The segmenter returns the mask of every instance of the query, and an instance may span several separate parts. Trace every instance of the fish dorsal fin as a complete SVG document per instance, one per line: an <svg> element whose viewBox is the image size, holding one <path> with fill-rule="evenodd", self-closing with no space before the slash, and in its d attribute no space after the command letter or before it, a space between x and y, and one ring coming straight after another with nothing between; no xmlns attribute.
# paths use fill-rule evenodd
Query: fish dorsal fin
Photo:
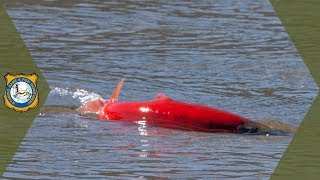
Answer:
<svg viewBox="0 0 320 180"><path fill-rule="evenodd" d="M166 95L160 93L156 95L156 100L173 100L171 98Z"/></svg>
<svg viewBox="0 0 320 180"><path fill-rule="evenodd" d="M123 77L119 82L117 86L111 96L110 95L109 103L112 103L116 101L120 93L120 91L123 85L124 79Z"/></svg>

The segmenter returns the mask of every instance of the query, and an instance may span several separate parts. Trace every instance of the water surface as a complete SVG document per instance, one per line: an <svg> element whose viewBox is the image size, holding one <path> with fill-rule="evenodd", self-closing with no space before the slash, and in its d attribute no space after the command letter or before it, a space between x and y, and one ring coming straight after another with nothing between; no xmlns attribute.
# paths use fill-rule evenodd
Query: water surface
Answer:
<svg viewBox="0 0 320 180"><path fill-rule="evenodd" d="M79 107L83 102L99 97L107 99L121 77L127 78L119 99L123 101L146 100L153 99L157 93L165 93L173 99L210 106L233 112L257 121L271 119L298 126L305 115L318 90L302 60L268 1L231 0L201 1L132 1L38 0L34 1L18 0L6 0L6 7L18 30L52 89L46 104L65 107ZM273 171L292 137L292 133L285 136L252 136L228 134L215 134L174 130L147 126L142 123L133 125L116 122L104 122L67 111L54 111L40 114L34 122L5 174L7 178L74 179L81 178L105 178L109 177L134 178L165 177L174 178L234 178L255 179L268 178Z"/></svg>

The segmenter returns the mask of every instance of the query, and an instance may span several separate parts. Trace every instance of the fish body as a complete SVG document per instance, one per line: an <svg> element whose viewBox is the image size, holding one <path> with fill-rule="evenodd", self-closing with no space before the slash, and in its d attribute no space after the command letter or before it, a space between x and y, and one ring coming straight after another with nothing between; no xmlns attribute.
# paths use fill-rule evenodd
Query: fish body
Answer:
<svg viewBox="0 0 320 180"><path fill-rule="evenodd" d="M117 98L123 83L122 79L108 101L104 102L100 99L87 103L82 109L96 110L101 120L107 120L131 122L139 123L141 121L148 125L158 126L167 128L176 129L207 132L224 133L256 133L259 131L259 127L257 123L241 116L215 108L201 105L188 103L174 100L163 94L158 94L155 100L131 102L118 102Z"/></svg>
<svg viewBox="0 0 320 180"><path fill-rule="evenodd" d="M103 120L112 120L134 122L145 121L146 124L163 127L177 129L198 131L211 132L220 132L237 133L238 127L249 121L245 118L231 113L214 108L199 105L176 101L164 95L158 94L155 100L140 102L114 102L106 105L99 114L99 118Z"/></svg>

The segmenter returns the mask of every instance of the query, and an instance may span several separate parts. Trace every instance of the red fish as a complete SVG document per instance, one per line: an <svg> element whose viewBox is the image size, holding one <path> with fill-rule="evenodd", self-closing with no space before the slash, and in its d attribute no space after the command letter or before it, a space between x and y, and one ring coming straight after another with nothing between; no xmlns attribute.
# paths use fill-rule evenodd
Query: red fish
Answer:
<svg viewBox="0 0 320 180"><path fill-rule="evenodd" d="M117 97L119 96L120 90L123 84L123 79L122 79L111 96L111 98L106 103L99 99L94 101L89 102L82 107L82 110L98 112L100 120L110 120L132 122L144 121L148 125L158 126L168 128L186 130L207 132L226 133L257 133L261 130L259 124L241 116L215 108L194 104L187 103L174 100L163 94L158 94L154 100L139 102L117 102Z"/></svg>

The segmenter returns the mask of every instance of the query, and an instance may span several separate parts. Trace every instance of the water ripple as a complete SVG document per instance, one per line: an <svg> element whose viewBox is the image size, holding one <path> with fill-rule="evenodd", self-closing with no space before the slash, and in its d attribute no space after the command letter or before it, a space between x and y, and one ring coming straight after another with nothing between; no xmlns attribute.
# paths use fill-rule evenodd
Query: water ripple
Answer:
<svg viewBox="0 0 320 180"><path fill-rule="evenodd" d="M128 0L118 1L78 0L37 0L33 1L19 0L5 0L8 11L30 51L52 88L47 104L64 106L74 108L93 98L108 98L119 79L125 77L126 81L119 100L146 100L153 99L157 93L164 93L175 99L224 109L256 120L275 119L298 126L317 93L318 89L299 55L268 1L205 0L195 1L140 1ZM137 178L146 179L155 177L174 178L239 178L248 179L267 178L272 172L290 140L292 136L244 136L225 134L213 134L181 131L115 122L102 122L89 118L85 118L71 112L57 112L38 116L5 174L6 178L74 179L81 178Z"/></svg>

